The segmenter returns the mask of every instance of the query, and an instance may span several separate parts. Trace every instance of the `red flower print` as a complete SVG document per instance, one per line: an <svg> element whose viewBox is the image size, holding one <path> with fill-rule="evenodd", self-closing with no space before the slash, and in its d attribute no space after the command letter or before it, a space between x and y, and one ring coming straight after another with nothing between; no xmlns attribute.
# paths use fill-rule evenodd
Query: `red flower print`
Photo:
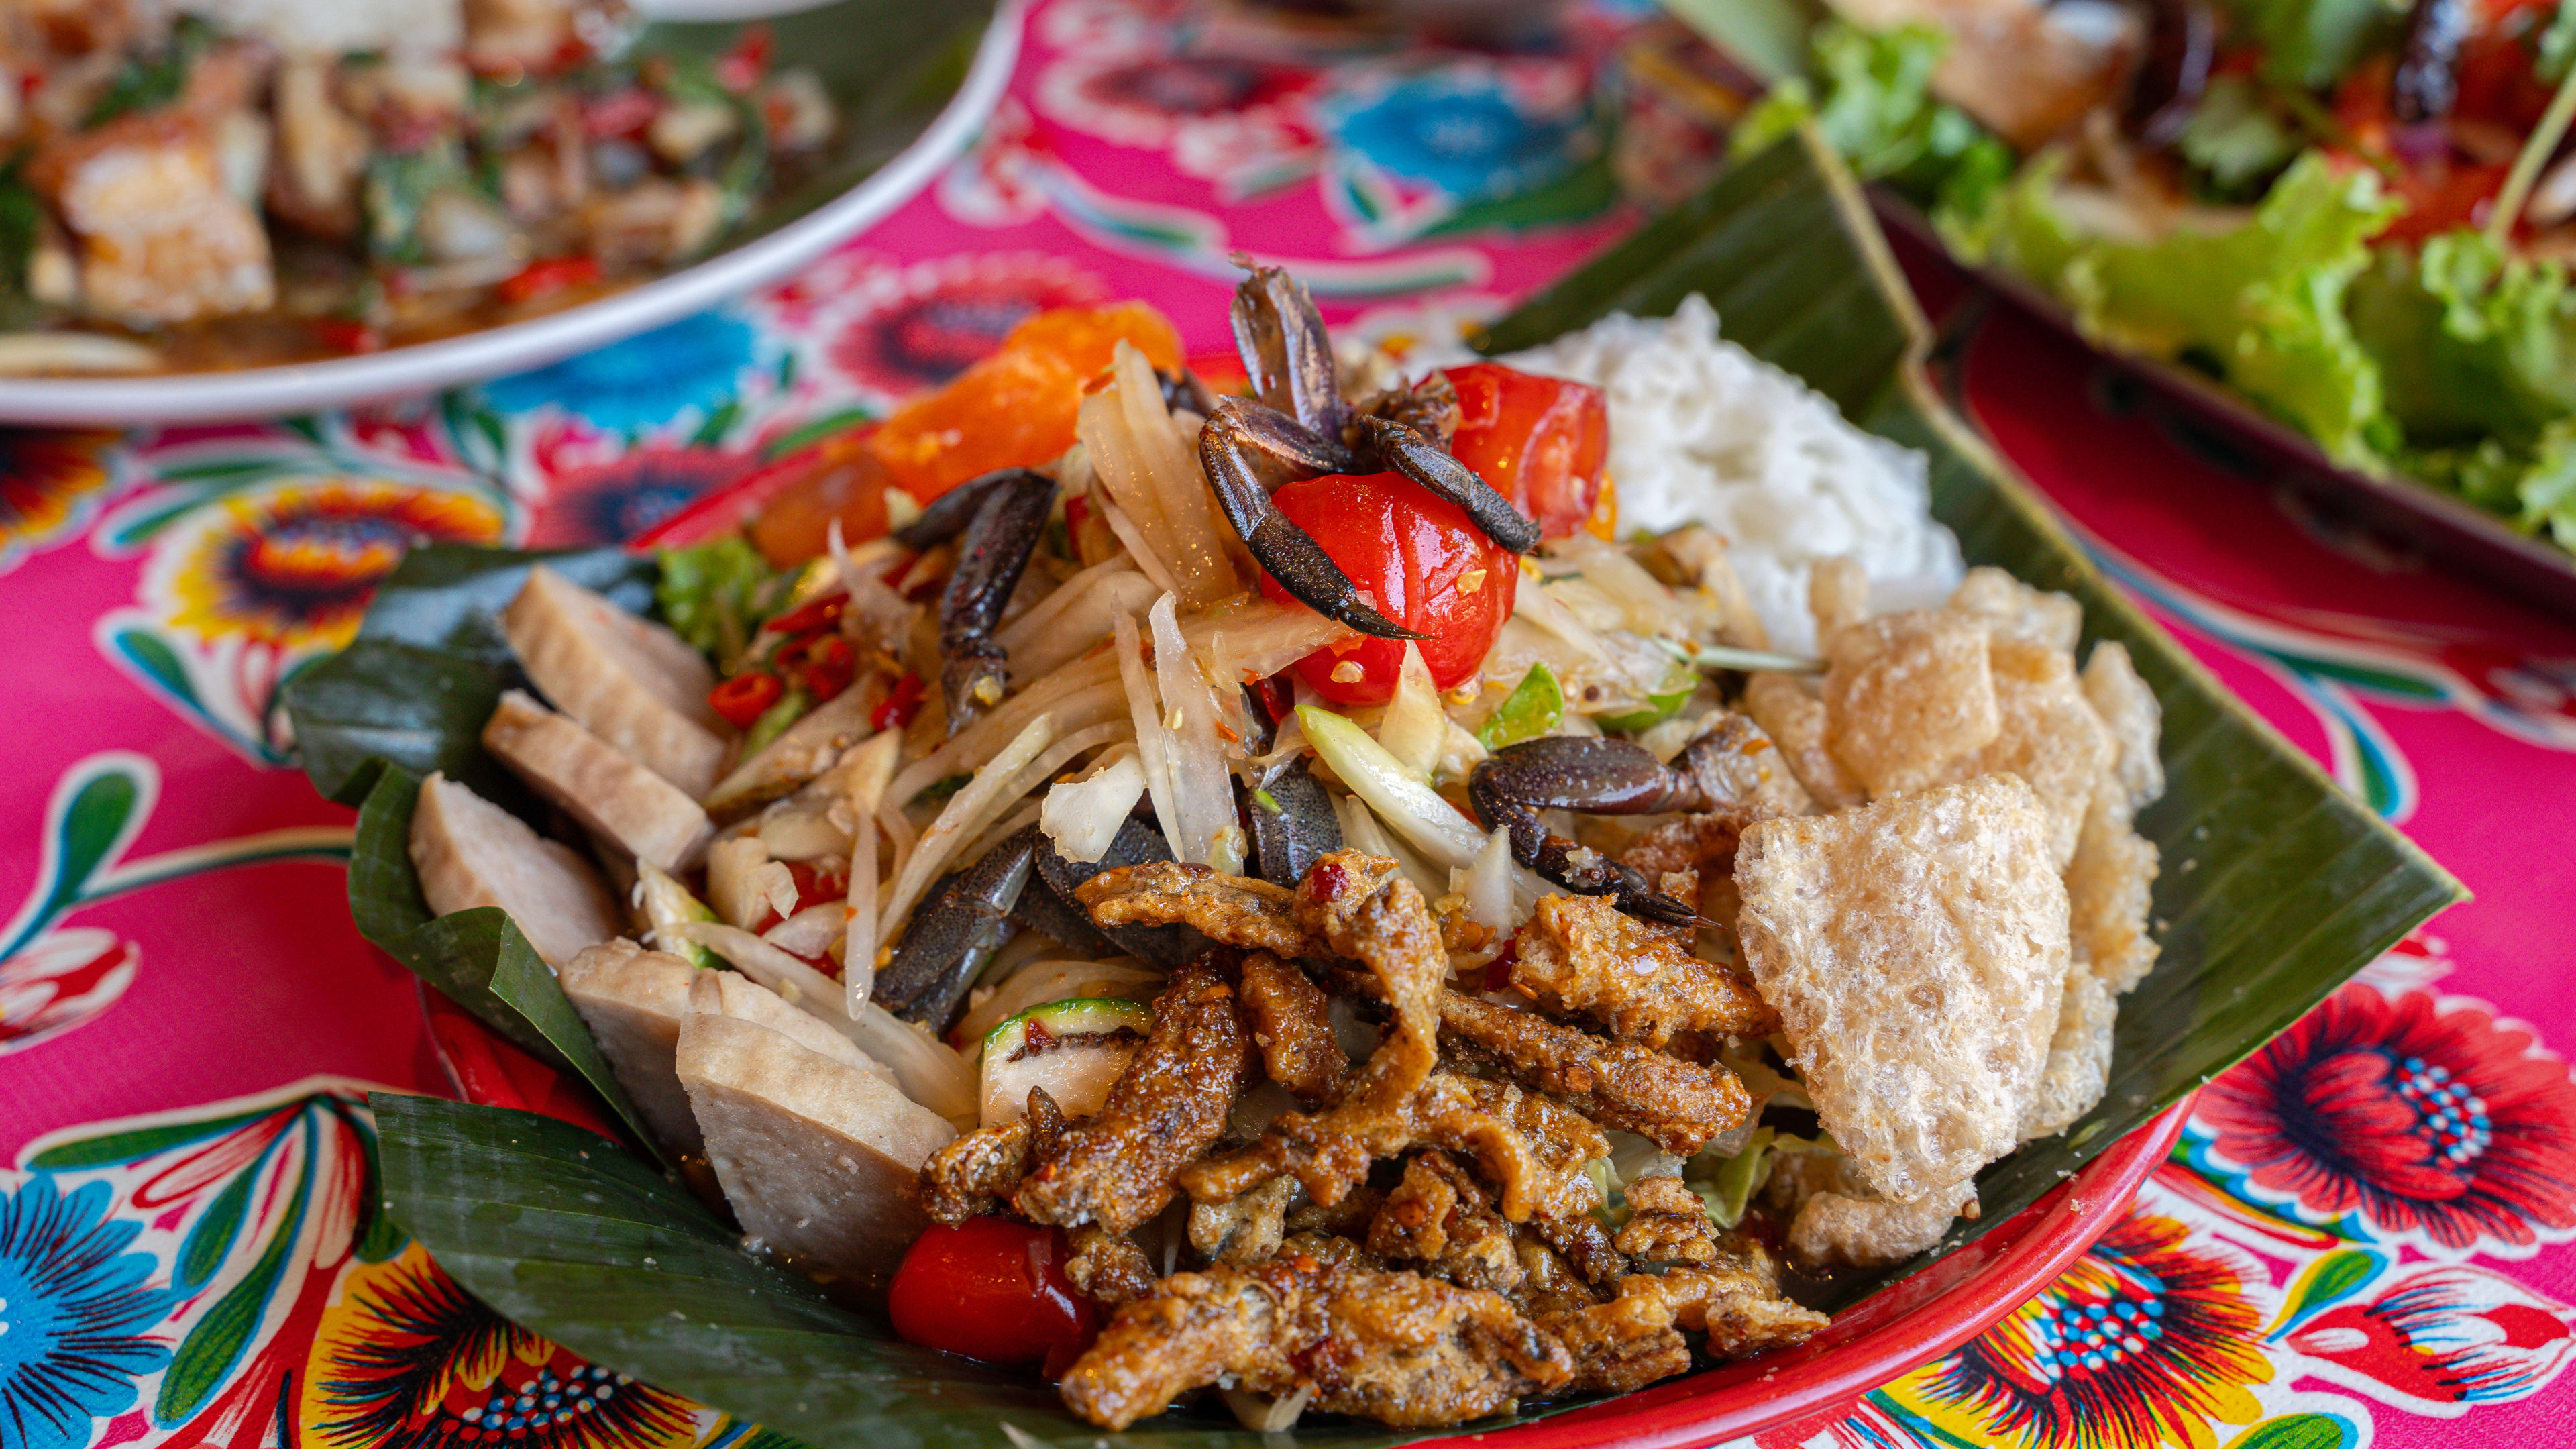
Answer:
<svg viewBox="0 0 2576 1449"><path fill-rule="evenodd" d="M2411 1264L2376 1285L2367 1300L2335 1303L2277 1333L2279 1340L2309 1361L2306 1369L2422 1414L2455 1415L2474 1404L2524 1399L2548 1384L2566 1364L2576 1339L2571 1337L2566 1308L2491 1270L2471 1264Z"/></svg>
<svg viewBox="0 0 2576 1449"><path fill-rule="evenodd" d="M528 541L532 547L554 547L617 542L637 537L671 517L698 497L737 478L750 464L744 455L700 447L644 446L603 463L568 469L552 478L545 506L537 513Z"/></svg>
<svg viewBox="0 0 2576 1449"><path fill-rule="evenodd" d="M2263 1412L2247 1386L2272 1380L2274 1370L2259 1344L2266 1307L2252 1295L2269 1287L2260 1264L2223 1243L2191 1240L2183 1222L2139 1210L2116 1224L2076 1265L2029 1303L1958 1352L1902 1378L1880 1393L1891 1406L1963 1443L2010 1445L2018 1449L2102 1449L2106 1446L2207 1445L2210 1422L2247 1424Z"/></svg>
<svg viewBox="0 0 2576 1449"><path fill-rule="evenodd" d="M945 383L995 348L1011 328L1040 310L1102 301L1107 293L1098 280L1068 262L1040 255L992 254L949 258L885 272L860 285L856 308L830 346L831 361L857 383L889 398L902 398Z"/></svg>
<svg viewBox="0 0 2576 1449"><path fill-rule="evenodd" d="M2479 1008L2412 991L2393 1000L2366 988L2347 988L2201 1093L2193 1127L2217 1168L2244 1173L2244 1186L2268 1201L2292 1204L2318 1222L2353 1217L2378 1233L2413 1237L2441 1250L2528 1248L2543 1234L2576 1229L2576 1089L2563 1062L2538 1050L2534 1037Z"/></svg>

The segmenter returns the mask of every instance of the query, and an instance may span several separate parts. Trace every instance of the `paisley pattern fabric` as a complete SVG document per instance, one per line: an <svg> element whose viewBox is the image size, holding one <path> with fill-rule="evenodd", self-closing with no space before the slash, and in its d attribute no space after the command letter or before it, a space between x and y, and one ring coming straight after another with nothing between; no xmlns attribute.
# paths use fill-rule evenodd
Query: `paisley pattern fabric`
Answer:
<svg viewBox="0 0 2576 1449"><path fill-rule="evenodd" d="M350 817L306 789L272 704L279 684L348 637L374 583L410 543L437 538L570 546L629 536L805 441L951 376L1036 309L1135 294L1166 309L1198 352L1222 352L1232 253L1244 247L1307 276L1336 328L1401 347L1486 320L1629 226L1605 162L1617 41L1642 6L1578 4L1510 45L1470 51L1333 43L1169 0L1042 0L1028 9L1021 71L973 151L891 218L779 287L592 354L434 399L313 418L132 433L0 431L0 596L11 612L0 867L0 1185L0 1449L183 1445L726 1447L758 1431L578 1359L482 1310L373 1210L365 1083L579 1113L563 1084L471 1031L355 936L341 893ZM2118 578L2232 688L2478 891L2201 1096L2180 1145L2117 1225L2057 1282L1968 1345L1852 1402L1742 1445L2225 1449L2576 1443L2570 1302L2576 1290L2576 1083L2552 1047L2576 1035L2566 903L2576 899L2576 635L2215 467L2087 388L2094 364L2065 340L2004 314L1978 339L1963 374L1968 407ZM1917 270L1936 313L1944 277Z"/></svg>

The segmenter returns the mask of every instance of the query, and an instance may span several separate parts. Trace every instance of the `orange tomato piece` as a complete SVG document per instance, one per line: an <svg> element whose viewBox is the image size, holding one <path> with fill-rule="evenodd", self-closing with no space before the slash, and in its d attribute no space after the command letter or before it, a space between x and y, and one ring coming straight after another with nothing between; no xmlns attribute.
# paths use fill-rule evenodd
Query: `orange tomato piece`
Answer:
<svg viewBox="0 0 2576 1449"><path fill-rule="evenodd" d="M1111 365L1117 342L1131 342L1160 370L1178 370L1184 356L1177 332L1155 307L1131 301L1096 307L1051 309L1025 320L1006 335L1001 347L937 391L907 403L890 415L873 437L871 449L894 482L925 502L957 484L999 468L1034 465L1054 458L1074 442L1083 384Z"/></svg>
<svg viewBox="0 0 2576 1449"><path fill-rule="evenodd" d="M1119 341L1136 346L1158 369L1182 367L1182 344L1172 324L1148 303L1130 301L1095 307L1058 308L1038 313L1013 328L994 351L939 389L905 402L873 430L840 434L814 446L808 472L773 496L751 528L754 543L782 567L823 554L831 521L839 520L845 543L853 545L885 535L891 521L884 490L897 486L924 503L956 485L996 469L1047 463L1073 444L1083 386L1110 366Z"/></svg>

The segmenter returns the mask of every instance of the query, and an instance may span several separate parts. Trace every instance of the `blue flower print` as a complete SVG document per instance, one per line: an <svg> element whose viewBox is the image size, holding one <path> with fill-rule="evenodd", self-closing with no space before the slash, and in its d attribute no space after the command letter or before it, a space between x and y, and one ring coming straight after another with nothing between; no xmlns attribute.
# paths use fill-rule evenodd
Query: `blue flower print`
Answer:
<svg viewBox="0 0 2576 1449"><path fill-rule="evenodd" d="M1575 162L1585 128L1580 113L1546 115L1527 112L1495 77L1471 71L1450 70L1408 77L1327 98L1316 107L1321 121L1339 143L1393 176L1429 186L1461 201L1508 196L1557 178Z"/></svg>
<svg viewBox="0 0 2576 1449"><path fill-rule="evenodd" d="M92 1439L94 1425L124 1412L137 1403L138 1381L168 1365L170 1349L141 1336L169 1307L167 1291L144 1286L157 1263L147 1254L126 1251L141 1230L139 1223L105 1220L111 1194L104 1183L91 1183L63 1197L48 1175L38 1174L0 1201L0 1443L37 1449L78 1449Z"/></svg>
<svg viewBox="0 0 2576 1449"><path fill-rule="evenodd" d="M485 395L495 407L507 413L528 412L551 402L611 433L637 433L660 427L689 407L714 407L733 396L743 372L754 360L755 330L740 317L709 311L543 368L490 382Z"/></svg>

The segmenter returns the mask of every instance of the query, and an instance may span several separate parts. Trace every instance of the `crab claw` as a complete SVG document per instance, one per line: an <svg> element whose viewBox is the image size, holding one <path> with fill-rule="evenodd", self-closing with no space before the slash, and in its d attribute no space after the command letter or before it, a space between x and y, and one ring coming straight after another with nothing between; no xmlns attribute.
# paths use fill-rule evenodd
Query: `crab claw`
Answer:
<svg viewBox="0 0 2576 1449"><path fill-rule="evenodd" d="M1293 597L1322 614L1364 634L1387 639L1416 639L1427 637L1387 619L1362 599L1356 585L1313 539L1271 506L1270 491L1277 483L1341 470L1337 467L1313 466L1314 450L1337 446L1271 409L1232 398L1219 400L1200 435L1200 461L1228 518L1259 565Z"/></svg>
<svg viewBox="0 0 2576 1449"><path fill-rule="evenodd" d="M1037 850L1045 843L1033 825L994 848L975 864L941 878L907 926L885 969L876 976L871 998L898 1017L920 1022L943 1034L953 1024L977 976L1019 929L1010 914L1029 883Z"/></svg>
<svg viewBox="0 0 2576 1449"><path fill-rule="evenodd" d="M1461 509L1482 533L1498 545L1522 555L1533 551L1541 539L1538 522L1523 513L1465 464L1405 424L1380 416L1364 415L1357 420L1368 443L1389 467Z"/></svg>
<svg viewBox="0 0 2576 1449"><path fill-rule="evenodd" d="M1635 814L1706 808L1707 794L1690 775L1666 765L1642 747L1623 740L1581 736L1547 736L1504 748L1474 768L1467 791L1478 818L1489 830L1499 824L1509 831L1514 857L1543 876L1580 894L1613 894L1620 910L1665 924L1688 925L1698 917L1694 906L1662 895L1638 871L1546 829L1538 812L1552 807L1599 814Z"/></svg>
<svg viewBox="0 0 2576 1449"><path fill-rule="evenodd" d="M1339 439L1348 416L1327 332L1306 288L1281 268L1255 266L1238 287L1229 311L1238 351L1255 395L1266 404L1326 438Z"/></svg>
<svg viewBox="0 0 2576 1449"><path fill-rule="evenodd" d="M941 677L950 735L954 735L1003 698L1007 680L1007 655L992 635L1046 526L1055 493L1055 481L1028 469L1013 469L978 481L982 492L964 528L957 557L940 602L940 644L946 660Z"/></svg>

